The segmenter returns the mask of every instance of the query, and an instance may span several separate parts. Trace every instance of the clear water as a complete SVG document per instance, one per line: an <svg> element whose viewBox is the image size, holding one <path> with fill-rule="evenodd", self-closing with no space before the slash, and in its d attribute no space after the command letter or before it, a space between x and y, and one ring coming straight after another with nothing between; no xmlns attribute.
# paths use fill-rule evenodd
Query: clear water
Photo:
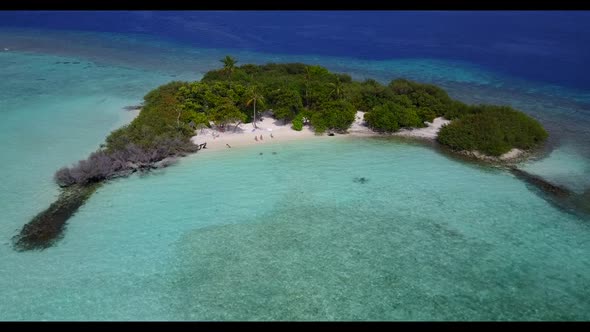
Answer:
<svg viewBox="0 0 590 332"><path fill-rule="evenodd" d="M63 241L44 252L13 252L9 240L30 218L53 202L58 191L50 178L57 168L82 158L99 146L108 132L131 119L124 106L137 104L148 90L172 79L198 79L201 72L214 67L227 50L191 48L124 35L3 30L0 40L12 49L0 54L3 78L0 82L0 149L1 156L0 219L0 291L0 320L263 320L272 319L295 320L522 320L589 319L590 297L589 221L561 212L509 174L452 160L428 147L397 140L329 138L276 146L197 154L166 170L147 176L123 179L104 185L70 221ZM589 174L587 93L523 81L483 70L473 64L427 59L371 61L315 56L292 56L242 52L237 55L243 63L294 60L319 63L362 77L374 75L382 79L398 75L445 84L452 94L470 101L500 100L519 106L542 120L556 134L549 157L523 167L583 192ZM367 177L367 184L353 182L354 177Z"/></svg>

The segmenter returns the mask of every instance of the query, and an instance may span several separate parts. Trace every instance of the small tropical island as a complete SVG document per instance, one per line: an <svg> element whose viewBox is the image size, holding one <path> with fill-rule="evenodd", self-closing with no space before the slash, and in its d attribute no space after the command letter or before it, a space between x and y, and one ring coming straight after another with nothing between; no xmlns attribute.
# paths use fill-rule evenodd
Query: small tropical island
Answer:
<svg viewBox="0 0 590 332"><path fill-rule="evenodd" d="M205 150L231 149L239 146L302 138L340 135L377 136L396 135L432 140L454 152L480 160L497 163L504 163L518 160L541 145L549 135L537 120L508 106L486 105L469 105L451 98L441 87L398 78L385 85L371 79L360 81L353 80L350 75L331 72L324 67L297 63L255 65L250 63L238 67L235 58L226 55L221 69L208 71L199 82L172 82L159 87L147 94L138 114L131 123L112 132L98 150L77 164L57 170L54 181L63 189L60 196L50 207L33 218L13 239L15 250L40 250L50 247L62 237L67 221L102 184L111 179L169 166L182 156Z"/></svg>

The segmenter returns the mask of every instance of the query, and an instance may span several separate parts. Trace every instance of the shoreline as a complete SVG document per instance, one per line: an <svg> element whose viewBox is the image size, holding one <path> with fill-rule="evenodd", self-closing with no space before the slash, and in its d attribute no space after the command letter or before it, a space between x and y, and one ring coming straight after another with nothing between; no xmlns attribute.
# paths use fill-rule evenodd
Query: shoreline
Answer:
<svg viewBox="0 0 590 332"><path fill-rule="evenodd" d="M293 130L290 123L284 124L282 120L277 120L272 117L271 113L264 112L261 121L257 122L256 130L251 123L240 124L235 129L232 127L224 132L211 128L200 129L195 131L196 135L191 137L191 143L198 144L207 143L207 147L203 151L216 151L262 144L279 144L283 142L290 142L304 140L319 139L330 135L327 134L317 134L308 126L304 126L302 131ZM389 134L376 132L371 129L365 124L364 117L365 112L357 111L354 122L345 134L336 134L330 137L389 137L394 136L425 139L431 141L435 141L439 130L444 125L451 121L441 118L436 118L432 123L426 122L427 127L423 128L403 129L398 132Z"/></svg>
<svg viewBox="0 0 590 332"><path fill-rule="evenodd" d="M199 129L194 132L197 134L191 137L191 142L197 145L205 143L207 144L205 149L200 150L200 152L226 150L248 146L265 145L273 145L288 142L304 140L318 139L325 135L316 135L310 127L306 126L300 131L293 130L290 123L284 124L282 120L277 120L272 117L268 111L261 114L261 121L257 121L255 129L252 123L243 123L236 126L230 126L226 131L218 131L212 124L212 128Z"/></svg>
<svg viewBox="0 0 590 332"><path fill-rule="evenodd" d="M307 125L300 131L293 130L290 123L284 124L282 120L277 120L272 117L272 111L265 111L260 114L262 120L257 122L257 128L254 128L252 123L242 123L235 127L231 124L227 131L218 131L213 124L210 128L195 130L195 135L190 138L191 142L196 145L206 143L206 148L200 150L200 152L227 150L234 148L240 148L261 145L274 145L289 142L320 139L328 134L317 134ZM365 124L364 117L365 112L356 111L355 120L345 134L336 134L332 137L401 137L431 142L436 142L438 133L442 127L452 122L439 116L431 122L425 122L426 127L409 129L403 128L393 133L380 133L372 130ZM505 164L512 165L526 161L533 154L529 151L514 148L499 156L486 155L478 151L453 151L458 155L493 164ZM131 122L141 113L141 106L128 106L123 108L131 117Z"/></svg>
<svg viewBox="0 0 590 332"><path fill-rule="evenodd" d="M261 121L257 121L257 129L250 123L239 124L235 127L231 126L225 131L219 131L213 127L195 130L196 135L191 137L191 142L197 145L206 143L206 148L199 152L216 151L260 145L274 145L289 142L319 139L329 135L325 134L318 135L307 125L300 131L293 130L290 123L284 124L282 120L277 120L272 117L272 112L261 112ZM380 133L372 130L365 124L364 117L365 112L357 111L355 119L346 134L336 134L332 137L401 137L431 142L436 142L438 133L442 127L452 122L439 116L431 122L425 122L426 127L409 129L403 128L393 133ZM526 151L515 148L498 157L486 155L476 151L454 151L454 153L485 162L496 164L515 164L526 160L530 153Z"/></svg>

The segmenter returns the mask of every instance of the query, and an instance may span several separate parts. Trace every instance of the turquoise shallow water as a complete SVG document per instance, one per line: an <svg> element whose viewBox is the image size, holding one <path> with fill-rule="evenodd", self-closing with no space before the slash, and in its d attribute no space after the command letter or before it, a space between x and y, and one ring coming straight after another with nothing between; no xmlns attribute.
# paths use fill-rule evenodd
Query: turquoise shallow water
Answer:
<svg viewBox="0 0 590 332"><path fill-rule="evenodd" d="M325 138L315 141L194 155L161 172L123 179L104 185L70 221L63 241L44 252L13 252L9 240L23 224L53 201L58 192L51 179L55 169L84 157L99 146L109 132L132 118L122 107L137 104L148 90L172 79L198 79L201 71L217 66L219 56L227 51L183 48L141 40L129 44L129 37L76 34L21 35L3 31L1 41L24 47L21 51L0 52L0 64L7 79L0 80L0 170L3 175L0 190L0 268L0 320L242 320L289 319L350 320L484 320L589 319L590 297L589 221L558 210L509 174L452 160L426 146L395 140ZM382 77L399 73L447 85L451 93L468 101L503 101L520 107L541 119L556 134L549 157L522 167L581 192L588 187L588 119L584 93L568 90L560 100L544 95L552 87L540 86L529 92L522 81L503 79L470 65L424 59L375 62L308 56L295 59L325 63L360 76L381 72ZM238 58L257 62L282 61L289 58L244 52ZM369 179L365 184L354 182L355 176Z"/></svg>
<svg viewBox="0 0 590 332"><path fill-rule="evenodd" d="M0 285L9 300L2 303L3 319L78 319L281 320L484 319L588 319L590 273L588 223L558 211L509 174L461 164L420 145L378 140L328 140L196 155L160 173L117 181L101 188L70 222L65 240L43 253L14 253L5 248L4 264L16 278L3 278ZM365 184L354 182L355 176L369 179Z"/></svg>
<svg viewBox="0 0 590 332"><path fill-rule="evenodd" d="M133 115L122 107L139 104L147 91L173 79L169 74L135 69L104 65L83 59L48 55L1 52L0 60L6 79L0 83L0 140L2 144L0 151L5 157L0 170L5 174L3 195L9 196L4 201L12 207L4 210L3 216L10 225L21 225L23 219L29 219L50 202L57 193L51 174L61 167L83 158L99 147L108 133L131 120ZM186 79L199 79L198 74L186 75Z"/></svg>

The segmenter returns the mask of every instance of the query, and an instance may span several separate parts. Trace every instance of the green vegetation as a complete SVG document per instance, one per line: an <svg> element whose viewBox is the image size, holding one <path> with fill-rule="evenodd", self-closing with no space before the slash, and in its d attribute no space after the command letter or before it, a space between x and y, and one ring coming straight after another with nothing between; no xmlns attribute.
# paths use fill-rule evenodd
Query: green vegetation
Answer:
<svg viewBox="0 0 590 332"><path fill-rule="evenodd" d="M349 97L348 90L352 84L356 84L348 75L332 73L320 66L310 66L300 63L289 63L287 64L245 65L234 68L231 75L227 74L228 70L224 68L206 73L201 82L190 83L189 87L184 90L183 98L191 103L200 105L214 103L215 95L198 94L191 92L193 85L205 84L211 86L227 83L231 80L231 90L238 90L256 91L257 98L253 99L253 93L247 93L245 105L239 92L230 97L232 101L244 114L248 114L247 121L254 121L258 113L254 105L260 105L260 101L264 101L265 109L272 109L274 117L285 122L293 121L297 118L293 126L297 131L303 128L303 116L297 117L302 113L310 120L310 124L318 134L328 130L341 132L345 132L354 120L356 109ZM196 112L208 113L205 108L191 108Z"/></svg>
<svg viewBox="0 0 590 332"><path fill-rule="evenodd" d="M391 133L403 128L417 128L426 126L425 122L432 122L435 117L442 117L455 121L443 131L440 142L454 149L476 149L482 152L495 155L513 148L530 148L545 139L547 134L535 120L519 112L506 107L494 106L472 106L453 99L441 88L431 84L424 84L403 79L396 79L385 85L371 79L360 82L345 74L332 73L323 67L296 63L236 66L237 61L229 56L221 60L225 67L206 73L201 82L191 83L181 89L183 104L188 112L185 119L194 123L214 121L220 117L229 121L238 119L236 108L246 116L246 122L255 120L262 100L266 109L272 109L275 118L285 122L292 121L292 128L300 131L307 122L319 134L329 131L345 132L353 122L357 110L366 112L365 119L368 126L377 132ZM233 104L232 112L217 114L219 103Z"/></svg>
<svg viewBox="0 0 590 332"><path fill-rule="evenodd" d="M319 134L329 131L345 133L354 121L357 110L365 111L366 124L375 131L389 133L404 128L423 127L437 116L455 120L440 131L439 142L457 150L477 150L486 154L499 155L513 148L529 149L545 139L547 134L538 122L522 113L508 107L479 105L471 106L452 99L443 89L431 84L423 84L403 79L395 79L386 86L374 80L355 81L348 75L329 72L326 68L298 63L255 65L251 64L237 66L238 61L229 55L220 61L224 67L207 72L200 82L171 82L147 93L141 114L130 124L111 133L102 147L87 159L70 168L63 168L56 173L56 180L62 186L94 183L138 169L148 169L161 160L199 150L189 141L196 129L213 126L222 131L236 129L240 123L252 122L255 128L259 110L271 109L275 118L286 123L292 120L292 128L299 131L308 124Z"/></svg>
<svg viewBox="0 0 590 332"><path fill-rule="evenodd" d="M181 105L178 96L178 91L187 84L180 82L172 82L155 89L148 93L144 98L144 105L139 115L128 125L113 131L106 139L106 146L109 152L113 152L122 149L132 143L142 148L153 148L157 147L157 142L165 138L181 138L188 139L193 135L193 131L186 120L200 120L184 110L184 105Z"/></svg>
<svg viewBox="0 0 590 332"><path fill-rule="evenodd" d="M488 155L498 156L509 151L513 148L529 149L544 141L548 135L542 126L534 119L525 114L506 106L479 105L471 107L471 113L443 127L439 133L438 138L439 142L456 150L479 151Z"/></svg>
<svg viewBox="0 0 590 332"><path fill-rule="evenodd" d="M374 107L372 111L365 114L365 121L375 130L385 132L394 132L403 127L423 127L426 120L422 119L418 114L417 110L414 106L405 107L397 103L390 101L386 101L384 104Z"/></svg>
<svg viewBox="0 0 590 332"><path fill-rule="evenodd" d="M303 114L299 114L293 119L292 124L292 129L296 130L297 131L301 131L303 128Z"/></svg>
<svg viewBox="0 0 590 332"><path fill-rule="evenodd" d="M368 80L363 83L357 99L359 103L368 102L372 107L365 116L368 126L378 132L394 132L402 128L417 128L426 126L424 122L432 122L435 117L442 117L453 120L469 114L470 110L468 106L458 101L451 99L443 89L430 84L423 84L403 79L397 79L390 82L388 86L384 87L372 80Z"/></svg>
<svg viewBox="0 0 590 332"><path fill-rule="evenodd" d="M356 112L354 106L349 102L345 100L336 100L334 101L326 101L319 106L318 110L312 113L311 118L311 123L317 133L323 133L327 130L333 130L339 132L346 132L346 131L354 121Z"/></svg>
<svg viewBox="0 0 590 332"><path fill-rule="evenodd" d="M75 185L88 185L119 176L123 176L139 170L147 170L157 167L156 163L170 157L180 156L197 151L198 147L189 141L194 132L193 126L189 125L187 120L198 120L198 116L186 111L185 107L180 102L178 91L187 83L171 82L152 91L145 96L145 103L139 115L128 125L114 131L107 137L106 144L89 156L86 160L82 160L71 167L63 167L55 173L55 181L62 187L69 187ZM242 113L233 114L227 115L241 117ZM219 112L232 112L224 109ZM159 165L165 166L166 162Z"/></svg>

